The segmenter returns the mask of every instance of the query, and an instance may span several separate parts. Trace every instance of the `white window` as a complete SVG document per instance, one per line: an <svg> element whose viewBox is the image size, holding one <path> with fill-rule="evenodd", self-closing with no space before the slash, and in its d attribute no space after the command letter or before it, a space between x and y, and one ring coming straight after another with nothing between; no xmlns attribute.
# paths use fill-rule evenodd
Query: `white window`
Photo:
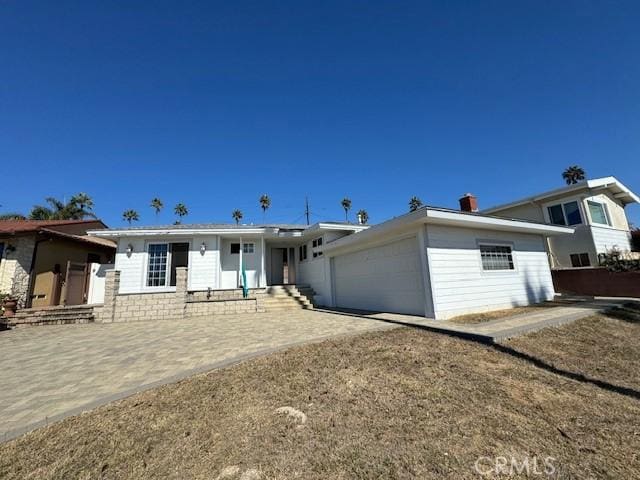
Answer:
<svg viewBox="0 0 640 480"><path fill-rule="evenodd" d="M589 212L591 217L592 223L607 225L611 225L606 207L606 206L600 203L591 201L587 201Z"/></svg>
<svg viewBox="0 0 640 480"><path fill-rule="evenodd" d="M148 255L147 276L146 283L147 287L158 287L175 286L177 282L176 271L177 267L188 267L188 261L189 243L157 243L148 245Z"/></svg>
<svg viewBox="0 0 640 480"><path fill-rule="evenodd" d="M244 254L253 254L255 250L255 244L253 243L242 243L243 247L242 250ZM240 243L231 243L230 246L230 253L233 254L239 254L240 252Z"/></svg>
<svg viewBox="0 0 640 480"><path fill-rule="evenodd" d="M323 237L319 237L319 238L313 240L312 243L312 248L313 258L316 258L323 255L322 247L323 243Z"/></svg>
<svg viewBox="0 0 640 480"><path fill-rule="evenodd" d="M549 206L547 209L550 221L552 224L561 225L574 225L581 224L582 220L579 206L577 201L572 201L566 203Z"/></svg>
<svg viewBox="0 0 640 480"><path fill-rule="evenodd" d="M500 245L491 245L488 244L484 245L480 245L480 251L483 270L488 271L511 270L515 269L513 260L512 249L510 246Z"/></svg>

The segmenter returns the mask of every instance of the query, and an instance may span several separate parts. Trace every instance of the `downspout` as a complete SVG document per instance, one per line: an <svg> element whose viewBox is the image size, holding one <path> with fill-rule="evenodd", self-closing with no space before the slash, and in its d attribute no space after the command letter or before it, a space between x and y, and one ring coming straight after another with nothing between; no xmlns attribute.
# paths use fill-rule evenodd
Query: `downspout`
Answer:
<svg viewBox="0 0 640 480"><path fill-rule="evenodd" d="M240 285L242 273L243 250L243 244L242 237L240 237L239 252L239 260L238 271L237 286L239 287Z"/></svg>

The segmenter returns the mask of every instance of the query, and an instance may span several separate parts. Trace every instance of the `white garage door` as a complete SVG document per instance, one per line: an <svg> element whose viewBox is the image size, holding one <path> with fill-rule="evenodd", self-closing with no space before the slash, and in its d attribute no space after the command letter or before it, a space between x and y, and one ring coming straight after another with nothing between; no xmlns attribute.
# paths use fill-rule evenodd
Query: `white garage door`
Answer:
<svg viewBox="0 0 640 480"><path fill-rule="evenodd" d="M418 245L416 236L392 243L338 256L333 259L333 265L335 284L336 307L378 311L425 315L424 290L422 285L421 264L418 252Z"/></svg>

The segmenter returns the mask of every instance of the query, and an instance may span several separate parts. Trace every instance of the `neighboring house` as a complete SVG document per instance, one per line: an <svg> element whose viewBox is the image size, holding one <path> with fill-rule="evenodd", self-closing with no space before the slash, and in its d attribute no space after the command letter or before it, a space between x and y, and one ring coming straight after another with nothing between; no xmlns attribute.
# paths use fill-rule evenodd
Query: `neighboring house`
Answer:
<svg viewBox="0 0 640 480"><path fill-rule="evenodd" d="M552 268L563 268L597 266L599 262L599 255L615 249L625 254L632 250L629 224L625 212L625 205L640 202L640 198L614 177L606 177L582 182L528 197L517 201L483 210L482 213L504 217L525 219L557 225L567 225L575 228L574 235L549 238L547 247Z"/></svg>
<svg viewBox="0 0 640 480"><path fill-rule="evenodd" d="M180 318L181 312L195 311L191 302L213 300L228 289L237 289L242 275L240 265L244 263L249 287L262 289L270 285L295 284L309 285L314 291L316 304L332 307L413 314L441 319L465 313L524 305L553 298L554 292L545 246L545 238L572 234L573 228L519 220L510 220L454 210L425 207L372 227L351 224L326 222L310 226L288 225L185 225L94 231L90 234L119 241L114 270L108 279L104 307L108 321L130 320L134 313L142 318ZM234 311L239 302L227 302L224 312ZM137 312L133 302L144 305L144 312ZM120 314L114 315L114 309L120 309Z"/></svg>
<svg viewBox="0 0 640 480"><path fill-rule="evenodd" d="M100 220L83 221L73 220L45 221L17 220L0 221L0 293L14 295L18 300L18 308L81 304L86 301L87 276L87 265L91 263L111 263L115 252L115 243L108 240L87 236L87 230L106 227Z"/></svg>

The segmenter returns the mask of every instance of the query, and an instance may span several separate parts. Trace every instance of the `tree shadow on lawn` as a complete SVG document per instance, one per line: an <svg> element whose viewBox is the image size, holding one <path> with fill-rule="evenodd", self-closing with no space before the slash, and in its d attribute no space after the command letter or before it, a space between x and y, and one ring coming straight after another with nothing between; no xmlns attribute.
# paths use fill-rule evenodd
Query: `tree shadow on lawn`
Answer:
<svg viewBox="0 0 640 480"><path fill-rule="evenodd" d="M560 368L542 359L509 346L494 341L490 337L452 330L446 330L435 327L407 322L395 319L372 317L371 314L377 312L368 312L368 315L360 311L323 309L322 312L339 315L345 315L363 318L372 321L382 322L448 336L491 347L497 351L525 361L538 368L574 381L593 385L607 391L620 394L628 397L640 400L640 391L635 389L618 385L576 372ZM634 322L638 322L637 318Z"/></svg>

